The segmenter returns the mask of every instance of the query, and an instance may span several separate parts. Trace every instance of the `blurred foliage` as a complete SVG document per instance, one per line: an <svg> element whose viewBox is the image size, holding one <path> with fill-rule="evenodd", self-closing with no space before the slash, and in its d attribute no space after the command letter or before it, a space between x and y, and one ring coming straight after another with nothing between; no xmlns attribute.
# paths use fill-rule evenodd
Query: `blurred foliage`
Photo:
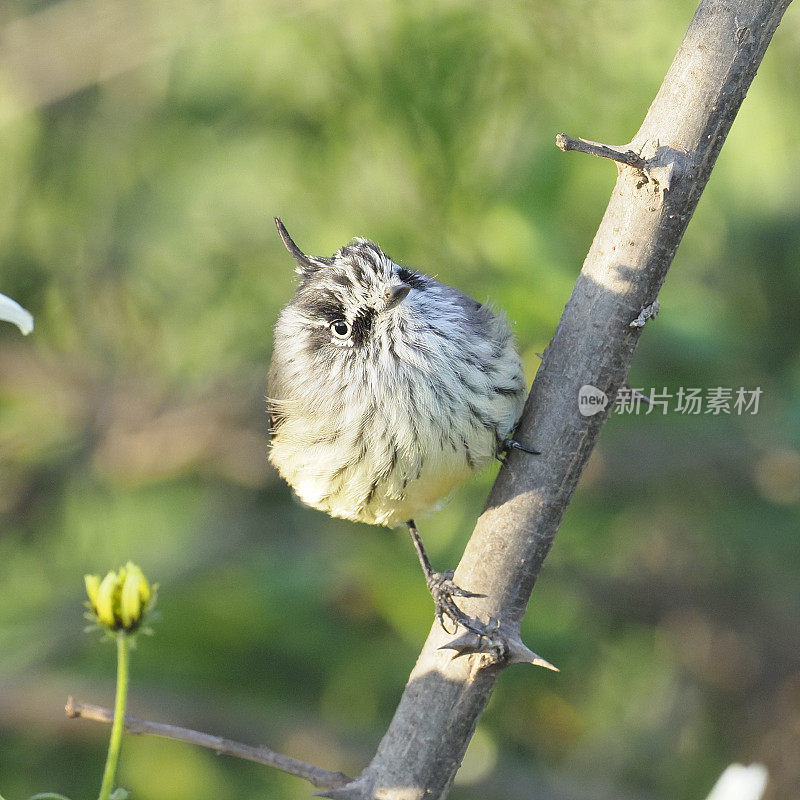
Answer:
<svg viewBox="0 0 800 800"><path fill-rule="evenodd" d="M111 703L114 652L82 634L82 576L133 559L162 587L157 633L134 652L131 712L255 742L353 774L365 765L385 729L433 615L407 535L336 521L298 505L267 465L264 379L275 316L292 291L292 265L270 221L278 213L306 252L328 255L355 235L371 236L395 257L505 308L515 324L531 380L563 308L614 181L612 165L553 148L557 131L620 144L633 137L694 12L693 0L567 0L563 2L308 2L13 0L0 9L0 176L5 194L0 222L0 288L35 313L36 329L27 340L7 324L0 331L0 789L11 800L47 789L85 798L97 789L108 730L62 718L65 697ZM800 797L800 543L800 345L798 338L800 27L796 9L790 9L737 120L661 295L662 315L644 333L630 379L639 387L763 387L758 416L616 415L605 429L536 588L523 628L531 645L562 668L561 674L515 668L503 674L451 796L456 800L539 798L702 798L728 762L761 760L771 769L770 800ZM172 743L132 737L124 742L120 778L140 800L305 798L310 788L300 780ZM435 565L455 565L495 470L460 489L455 500L421 524Z"/></svg>

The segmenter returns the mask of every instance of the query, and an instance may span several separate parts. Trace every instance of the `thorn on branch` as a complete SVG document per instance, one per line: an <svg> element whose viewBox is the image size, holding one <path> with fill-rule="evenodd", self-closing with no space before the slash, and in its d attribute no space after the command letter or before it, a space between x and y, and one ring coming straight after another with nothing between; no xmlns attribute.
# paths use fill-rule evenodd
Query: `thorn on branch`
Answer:
<svg viewBox="0 0 800 800"><path fill-rule="evenodd" d="M660 309L660 303L658 299L655 299L652 303L642 309L638 317L629 324L629 327L634 328L642 328L649 319L655 319L657 316Z"/></svg>
<svg viewBox="0 0 800 800"><path fill-rule="evenodd" d="M441 650L451 650L456 653L455 658L471 654L482 654L488 656L486 666L499 664L528 663L558 672L558 668L531 650L522 642L517 628L511 626L498 624L494 629L482 635L469 631L439 648Z"/></svg>
<svg viewBox="0 0 800 800"><path fill-rule="evenodd" d="M645 402L649 406L653 405L651 398L647 395L637 389L630 386L629 382L625 381L622 385L621 390L625 391L630 393L633 398L637 398Z"/></svg>
<svg viewBox="0 0 800 800"><path fill-rule="evenodd" d="M647 166L647 160L632 150L620 147L612 146L582 139L575 139L563 133L556 135L556 146L564 152L572 150L616 161L644 172Z"/></svg>
<svg viewBox="0 0 800 800"><path fill-rule="evenodd" d="M221 737L167 724L153 722L126 714L124 724L127 731L132 734L148 734L185 742L211 749L220 754L228 755L262 764L304 779L319 788L341 787L353 781L341 772L332 772L278 753L265 746L253 746L237 742ZM98 706L76 702L70 695L64 708L67 718L81 718L106 723L112 723L114 715L112 710Z"/></svg>

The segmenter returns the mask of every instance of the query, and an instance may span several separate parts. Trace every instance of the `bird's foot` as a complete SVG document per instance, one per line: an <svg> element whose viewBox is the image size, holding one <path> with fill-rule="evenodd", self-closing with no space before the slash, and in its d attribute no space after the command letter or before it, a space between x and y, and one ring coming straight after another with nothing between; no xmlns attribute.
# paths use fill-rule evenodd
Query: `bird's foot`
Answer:
<svg viewBox="0 0 800 800"><path fill-rule="evenodd" d="M455 633L458 625L479 636L483 636L485 632L480 623L467 615L456 605L454 597L485 597L485 595L464 590L453 581L454 570L443 572L431 572L426 581L435 605L436 616L443 629L448 633ZM457 626L454 630L450 631L445 623L445 616Z"/></svg>
<svg viewBox="0 0 800 800"><path fill-rule="evenodd" d="M533 455L540 455L542 452L525 446L513 438L509 437L503 441L503 449L507 451L514 449Z"/></svg>
<svg viewBox="0 0 800 800"><path fill-rule="evenodd" d="M530 448L524 446L516 440L512 438L506 438L502 443L501 449L496 456L497 460L504 465L506 464L508 453L512 450L518 450L531 455L541 455L540 451Z"/></svg>

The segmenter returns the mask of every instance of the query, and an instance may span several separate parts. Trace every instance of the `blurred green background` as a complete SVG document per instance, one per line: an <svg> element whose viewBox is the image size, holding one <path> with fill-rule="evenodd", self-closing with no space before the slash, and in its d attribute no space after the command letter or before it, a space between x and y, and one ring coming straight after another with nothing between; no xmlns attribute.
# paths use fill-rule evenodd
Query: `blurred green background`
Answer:
<svg viewBox="0 0 800 800"><path fill-rule="evenodd" d="M256 743L354 775L367 763L385 729L431 621L432 609L408 535L335 520L298 505L266 461L265 377L274 320L293 290L293 266L271 223L277 213L306 252L328 255L355 235L373 237L394 257L507 309L532 379L596 229L616 175L609 163L554 149L556 132L621 144L633 137L695 10L693 0L576 0L547 2L161 0L9 0L0 9L0 289L34 312L37 329L25 339L11 325L0 326L0 794L15 800L46 789L85 799L98 791L108 729L62 718L66 696L109 705L113 696L114 649L82 633L83 576L135 560L161 588L156 634L134 652L130 712ZM662 315L644 333L630 379L638 387L762 387L756 416L618 415L605 428L539 580L523 628L528 643L563 669L560 674L516 667L503 674L451 795L456 800L567 799L697 800L730 761L764 761L771 773L768 800L800 797L800 352L797 309L800 302L800 15L790 7L740 113L661 295ZM298 779L178 744L131 736L123 744L120 780L138 800L306 798L311 788ZM435 566L455 566L493 478L496 467L461 489L445 509L419 522Z"/></svg>

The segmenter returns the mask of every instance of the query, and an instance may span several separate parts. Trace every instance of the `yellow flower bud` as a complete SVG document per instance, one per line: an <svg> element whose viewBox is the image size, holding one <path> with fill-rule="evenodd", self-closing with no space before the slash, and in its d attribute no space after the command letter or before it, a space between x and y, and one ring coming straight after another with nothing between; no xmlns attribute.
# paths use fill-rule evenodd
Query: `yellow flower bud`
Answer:
<svg viewBox="0 0 800 800"><path fill-rule="evenodd" d="M118 592L119 583L117 574L110 571L102 580L98 589L94 611L97 618L100 623L105 626L111 628L115 627L115 596Z"/></svg>
<svg viewBox="0 0 800 800"><path fill-rule="evenodd" d="M89 599L90 606L94 609L96 605L97 597L100 584L100 576L87 574L84 577L87 595Z"/></svg>
<svg viewBox="0 0 800 800"><path fill-rule="evenodd" d="M129 561L125 568L125 574L121 590L120 613L123 627L129 629L140 621L142 614L149 602L151 594L149 586L140 568Z"/></svg>
<svg viewBox="0 0 800 800"><path fill-rule="evenodd" d="M147 581L141 569L131 561L116 572L111 571L102 580L96 575L86 575L84 579L90 607L94 620L102 626L114 631L132 632L139 628L146 613L152 605L154 591Z"/></svg>

